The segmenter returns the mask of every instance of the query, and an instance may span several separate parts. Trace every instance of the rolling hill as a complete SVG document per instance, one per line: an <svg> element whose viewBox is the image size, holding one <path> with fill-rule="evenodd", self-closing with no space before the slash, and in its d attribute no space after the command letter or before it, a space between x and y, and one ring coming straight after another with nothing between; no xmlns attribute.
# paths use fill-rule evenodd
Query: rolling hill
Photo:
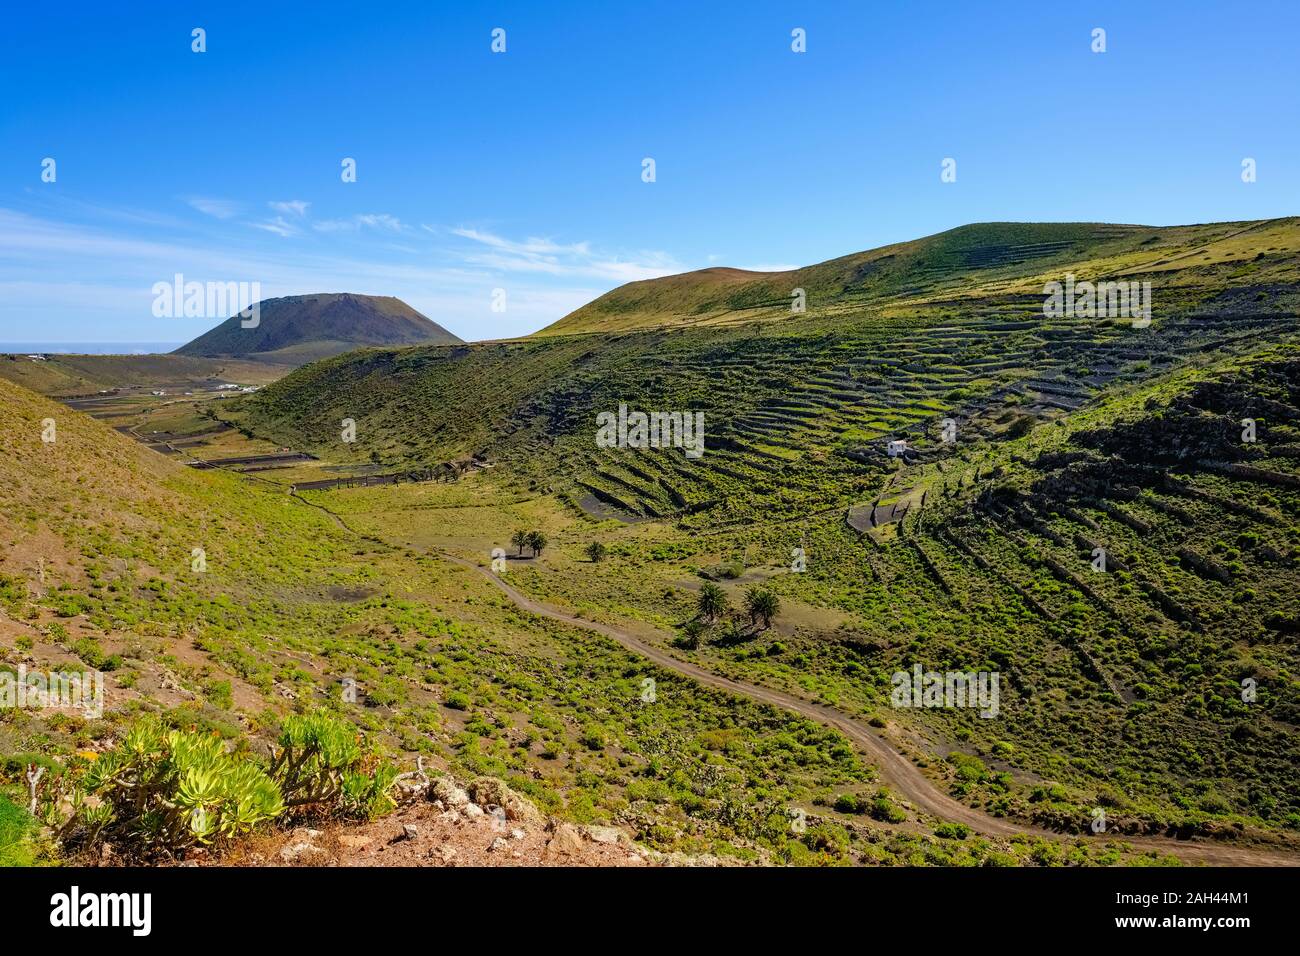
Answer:
<svg viewBox="0 0 1300 956"><path fill-rule="evenodd" d="M792 271L768 273L716 268L624 284L541 330L536 336L635 330L656 327L711 326L799 318L791 310L794 289L805 290L807 315L827 317L855 314L868 307L890 314L907 308L954 306L969 298L1032 296L1041 302L1043 285L1070 270L1083 279L1144 277L1165 288L1192 292L1209 275L1204 271L1232 264L1264 276L1272 265L1292 268L1300 245L1297 218L1168 227L1083 223L985 223L963 226L933 236L853 254Z"/></svg>
<svg viewBox="0 0 1300 956"><path fill-rule="evenodd" d="M951 416L968 440L994 441L1020 423L1061 418L1111 392L1181 366L1247 348L1258 338L1294 336L1300 295L1300 219L1183 227L971 226L899 247L851 256L803 271L809 311L746 311L747 321L697 319L705 288L755 289L778 280L716 270L626 285L590 305L626 303L618 324L660 318L667 324L624 331L601 331L598 313L581 310L528 340L365 352L301 368L246 402L237 414L250 427L287 444L396 465L431 465L472 456L509 463L516 473L633 517L664 517L711 524L763 514L772 495L789 511L855 499L872 485L861 476L890 436L932 443L937 421ZM686 468L679 455L625 456L595 447L594 417L623 403L635 408L705 412L709 452ZM1154 321L1145 329L1115 319L1043 315L1043 284L1069 274L1150 281ZM1030 263L997 264L1030 241L1067 245ZM366 438L341 449L333 446L339 418L354 417ZM844 292L846 277L871 271L877 272ZM565 323L585 329L581 335L556 332ZM662 292L648 312L647 289ZM822 303L817 289L841 289ZM871 287L870 302L851 291Z"/></svg>
<svg viewBox="0 0 1300 956"><path fill-rule="evenodd" d="M388 296L371 296L348 293L331 293L283 297L262 301L258 327L245 329L240 315L233 316L180 348L174 354L211 358L224 357L244 358L284 365L298 365L360 347L444 344L455 344L461 340L398 299Z"/></svg>

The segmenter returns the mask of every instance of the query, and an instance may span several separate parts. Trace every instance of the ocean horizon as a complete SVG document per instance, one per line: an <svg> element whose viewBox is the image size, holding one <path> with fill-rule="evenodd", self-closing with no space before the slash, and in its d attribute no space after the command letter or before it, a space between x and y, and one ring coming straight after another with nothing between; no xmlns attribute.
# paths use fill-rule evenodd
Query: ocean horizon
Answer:
<svg viewBox="0 0 1300 956"><path fill-rule="evenodd" d="M53 342L17 343L0 342L0 353L47 354L139 355L168 353L178 348L185 343L137 342Z"/></svg>

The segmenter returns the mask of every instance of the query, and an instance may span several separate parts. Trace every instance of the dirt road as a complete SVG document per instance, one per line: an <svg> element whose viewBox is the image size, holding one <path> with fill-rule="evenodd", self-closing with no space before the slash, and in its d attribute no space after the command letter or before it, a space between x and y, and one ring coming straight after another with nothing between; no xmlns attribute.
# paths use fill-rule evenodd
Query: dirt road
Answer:
<svg viewBox="0 0 1300 956"><path fill-rule="evenodd" d="M869 725L832 708L777 690L734 680L672 655L625 629L573 615L554 606L528 597L482 566L446 552L431 550L431 554L487 579L521 609L537 615L602 634L632 652L665 669L687 676L703 685L721 689L797 713L840 731L866 754L879 771L882 781L922 812L937 818L967 825L973 831L987 836L1006 837L1022 834L1060 840L1071 837L996 817L965 805L940 791L909 759ZM1184 840L1168 837L1099 836L1097 839L1118 839L1139 850L1151 850L1175 855L1186 862L1222 866L1300 866L1300 854L1281 849L1256 848L1201 840ZM350 528L339 515L320 505L298 497L304 503L331 516L339 527L353 534L383 541Z"/></svg>

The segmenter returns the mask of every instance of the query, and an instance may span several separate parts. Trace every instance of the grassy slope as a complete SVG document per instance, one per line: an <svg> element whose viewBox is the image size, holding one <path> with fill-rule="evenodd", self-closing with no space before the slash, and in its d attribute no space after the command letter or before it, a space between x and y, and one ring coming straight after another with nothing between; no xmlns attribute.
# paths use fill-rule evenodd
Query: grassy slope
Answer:
<svg viewBox="0 0 1300 956"><path fill-rule="evenodd" d="M1183 267L1233 263L1240 268L1259 268L1300 251L1300 232L1294 219L1160 228L1079 223L990 223L969 225L926 238L858 253L788 272L754 273L717 268L623 285L540 331L539 336L789 319L792 290L804 288L810 315L834 315L871 305L910 305L974 296L1031 294L1040 298L1044 281L1059 279L1068 267L1082 279L1150 277L1156 285L1181 272L1181 280L1194 285L1195 275Z"/></svg>
<svg viewBox="0 0 1300 956"><path fill-rule="evenodd" d="M176 725L202 725L237 740L272 732L286 707L339 706L337 687L345 675L359 680L363 703L343 708L363 729L464 772L499 775L555 812L580 820L624 822L655 846L751 855L760 848L779 859L943 862L1030 859L1037 845L950 844L913 833L915 823L887 830L818 823L819 807L841 790L870 789L870 773L839 736L802 720L712 692L638 662L598 637L518 613L472 575L398 549L350 537L321 513L230 475L182 469L80 414L0 381L8 422L0 449L0 649L6 666L83 662L108 669L108 711L103 720L8 711L0 716L0 748L5 756L36 750L53 757L116 736L132 712L161 710ZM785 810L795 804L814 814L806 833L791 832ZM16 780L23 757L0 763L0 785ZM56 419L57 442L46 445L39 436L44 418ZM191 548L206 549L207 572L191 571ZM640 701L645 676L658 681L656 703ZM1079 860L1114 856L1099 848L1072 854Z"/></svg>
<svg viewBox="0 0 1300 956"><path fill-rule="evenodd" d="M535 596L601 620L645 622L670 633L690 617L701 572L735 560L748 568L742 582L723 584L738 604L743 584L764 579L786 603L775 632L726 643L717 632L689 656L733 676L785 688L889 723L892 734L963 798L992 810L1068 829L1086 829L1094 807L1105 806L1114 830L1166 829L1228 832L1232 826L1300 829L1300 804L1289 782L1300 748L1297 580L1300 576L1300 497L1294 488L1222 475L1197 464L1202 459L1246 462L1268 473L1297 476L1300 357L1268 346L1264 353L1185 369L1130 388L1066 421L968 457L957 454L931 475L929 508L907 521L904 534L862 537L845 526L842 511L792 522L762 521L701 533L664 523L592 523L549 497L506 488L504 474L487 472L453 485L418 485L321 495L320 499L362 525L417 545L449 548L483 561L517 527L541 527L553 542L541 561L511 562L510 581ZM888 704L890 674L918 662L931 669L997 669L1004 678L1001 719L986 721L967 711L896 712ZM1253 413L1260 424L1260 443L1247 448L1234 441L1240 418ZM1103 575L1091 571L1093 543L1107 546L1115 566ZM807 574L786 574L788 555L798 545L809 554ZM591 540L606 542L611 557L594 566L582 554ZM1257 681L1257 701L1241 700L1241 680ZM1189 444L1209 426L1215 438L1203 446Z"/></svg>
<svg viewBox="0 0 1300 956"><path fill-rule="evenodd" d="M907 522L905 535L854 559L840 528L823 528L806 547L836 555L805 576L780 577L778 590L855 613L852 635L809 668L843 688L843 675L883 692L889 672L919 659L940 669L985 666L1006 673L1010 690L1004 720L988 722L945 711L926 715L939 734L995 766L1064 784L1062 792L1040 791L1017 809L1049 822L1082 824L1090 799L1117 818L1128 816L1221 830L1234 820L1300 829L1300 801L1288 781L1300 751L1300 660L1296 639L1300 615L1294 584L1300 577L1300 474L1294 455L1300 421L1300 350L1265 346L1260 354L1179 372L1078 413L1061 427L1046 426L930 483L931 507ZM960 790L992 807L1018 804L980 781L958 781ZM766 534L755 545L768 555L797 544L794 534ZM1241 443L1241 418L1258 420L1259 443ZM1108 572L1092 572L1093 548L1108 549ZM1218 462L1243 463L1259 472L1225 476ZM1257 700L1243 702L1241 681L1257 681Z"/></svg>
<svg viewBox="0 0 1300 956"><path fill-rule="evenodd" d="M1115 388L1204 356L1246 348L1255 336L1291 335L1300 279L1293 247L1300 239L1296 221L1278 220L1258 226L1188 227L1176 245L1138 243L1142 255L1173 266L1155 290L1155 324L1144 331L1107 320L1043 318L1041 294L1013 294L973 279L934 302L888 300L832 315L812 314L782 322L591 335L554 335L530 340L439 348L372 350L314 364L272 385L233 414L254 431L335 459L376 461L394 467L425 466L475 455L507 463L525 479L629 516L676 516L702 527L848 506L878 493L887 475L880 466L882 438L904 435L920 446L933 445L941 417L961 422L965 442L995 441L1021 418L1054 418ZM690 463L680 453L634 456L598 451L593 440L595 415L626 403L632 408L704 411L709 452ZM338 439L343 418L357 422L357 442L345 445ZM1067 265L1083 276L1084 264Z"/></svg>

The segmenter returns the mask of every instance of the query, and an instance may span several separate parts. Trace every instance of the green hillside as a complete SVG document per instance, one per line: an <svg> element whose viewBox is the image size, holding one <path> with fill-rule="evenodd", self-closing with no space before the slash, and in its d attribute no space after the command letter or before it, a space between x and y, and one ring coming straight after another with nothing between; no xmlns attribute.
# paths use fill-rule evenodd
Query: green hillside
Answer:
<svg viewBox="0 0 1300 956"><path fill-rule="evenodd" d="M1110 392L1185 365L1248 348L1260 338L1293 335L1300 292L1300 221L1277 220L1251 228L1188 227L1182 245L1151 254L1181 267L1152 275L1153 323L1145 328L1112 319L1043 316L1042 281L1031 295L976 286L934 301L882 300L882 305L789 317L785 321L661 329L602 335L551 335L509 342L365 352L313 364L271 385L234 414L252 430L333 458L422 467L472 457L507 464L521 479L566 493L590 511L610 509L628 518L675 518L691 528L850 506L877 496L885 476L887 439L908 438L922 458L932 455L943 418L957 423L963 449L977 448L1040 422L1062 417ZM595 416L620 407L704 412L707 453L693 461L676 449L660 454L630 454L596 447ZM339 442L339 422L348 417L357 423L358 441ZM1081 263L1061 262L1058 274L1088 275ZM960 245L961 229L945 240Z"/></svg>
<svg viewBox="0 0 1300 956"><path fill-rule="evenodd" d="M301 364L363 346L382 346L456 343L459 339L400 300L390 296L370 296L345 293L282 297L261 302L257 327L245 328L242 316L236 315L177 350L175 354L205 357L254 357L261 361L290 365Z"/></svg>
<svg viewBox="0 0 1300 956"><path fill-rule="evenodd" d="M631 283L613 290L542 330L537 335L621 331L659 326L716 325L755 321L795 321L790 309L795 288L805 291L807 316L852 315L867 307L889 311L926 306L955 308L968 299L1039 297L1044 283L1072 269L1081 279L1142 278L1192 294L1208 279L1245 269L1260 282L1279 267L1290 276L1300 244L1296 218L1260 221L1169 227L1076 223L989 223L968 225L922 239L850 255L789 272L757 273L718 268Z"/></svg>
<svg viewBox="0 0 1300 956"><path fill-rule="evenodd" d="M931 839L856 836L820 849L821 829L814 823L804 835L789 830L785 807L810 802L829 787L862 785L872 773L834 731L659 670L596 635L517 611L471 572L345 531L330 516L276 489L226 472L186 469L91 418L0 380L9 425L0 433L0 671L101 669L106 680L103 717L7 707L0 714L0 800L27 801L23 772L33 758L56 770L101 752L144 715L155 715L168 726L216 734L241 759L257 759L288 714L322 707L335 711L409 770L420 753L430 769L446 767L465 779L485 774L498 777L562 819L603 824L636 820L650 846L699 853L722 845L732 856L802 862L848 861L873 841L872 858L891 861L933 842L936 858L979 862L993 847L944 849ZM663 705L647 710L638 696L647 675L662 689ZM339 694L344 678L355 680L360 699L349 704ZM745 780L765 779L763 792L747 791ZM713 740L718 735L736 743L723 754ZM52 418L54 442L42 440Z"/></svg>

